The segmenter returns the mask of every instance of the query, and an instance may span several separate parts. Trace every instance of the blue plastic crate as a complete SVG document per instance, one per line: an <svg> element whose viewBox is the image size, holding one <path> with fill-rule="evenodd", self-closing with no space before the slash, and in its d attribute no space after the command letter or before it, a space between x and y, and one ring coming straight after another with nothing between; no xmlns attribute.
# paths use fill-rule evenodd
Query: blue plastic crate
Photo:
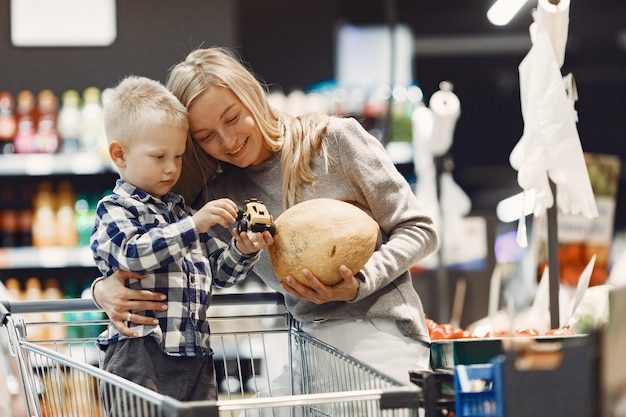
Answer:
<svg viewBox="0 0 626 417"><path fill-rule="evenodd" d="M455 412L457 417L504 417L504 389L502 371L502 359L498 357L493 359L490 363L469 365L455 365L454 370L455 404Z"/></svg>

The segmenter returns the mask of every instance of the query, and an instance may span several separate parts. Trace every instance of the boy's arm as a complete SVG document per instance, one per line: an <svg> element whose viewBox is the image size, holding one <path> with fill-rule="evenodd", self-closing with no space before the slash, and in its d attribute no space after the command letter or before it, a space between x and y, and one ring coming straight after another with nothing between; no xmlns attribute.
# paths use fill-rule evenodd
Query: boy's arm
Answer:
<svg viewBox="0 0 626 417"><path fill-rule="evenodd" d="M188 248L199 238L192 217L186 217L176 222L163 227L149 227L149 222L158 223L159 217L146 212L138 215L136 206L126 206L119 201L102 201L98 207L96 215L96 226L91 238L91 247L97 264L101 271L107 271L118 269L140 273L145 273L149 271L163 267L164 263L177 261L184 256Z"/></svg>
<svg viewBox="0 0 626 417"><path fill-rule="evenodd" d="M213 236L209 232L204 243L211 266L214 285L224 288L230 287L246 277L260 257L260 251L249 254L242 253L236 246L234 238L227 244L220 239Z"/></svg>

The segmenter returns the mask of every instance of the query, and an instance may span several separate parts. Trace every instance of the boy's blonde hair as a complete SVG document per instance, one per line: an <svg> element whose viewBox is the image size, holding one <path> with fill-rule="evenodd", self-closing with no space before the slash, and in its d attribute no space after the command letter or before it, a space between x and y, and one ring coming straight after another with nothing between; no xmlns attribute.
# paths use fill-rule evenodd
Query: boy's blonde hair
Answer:
<svg viewBox="0 0 626 417"><path fill-rule="evenodd" d="M130 75L123 79L116 87L104 90L102 97L105 133L108 142L117 141L126 142L146 126L172 126L181 128L188 131L188 125L187 110L173 94L160 82L144 77Z"/></svg>

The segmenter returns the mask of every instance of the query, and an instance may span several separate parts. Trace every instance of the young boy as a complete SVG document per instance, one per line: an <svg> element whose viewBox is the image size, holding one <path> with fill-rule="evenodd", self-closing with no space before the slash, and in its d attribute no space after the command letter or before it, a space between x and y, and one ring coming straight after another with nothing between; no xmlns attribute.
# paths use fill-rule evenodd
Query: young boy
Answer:
<svg viewBox="0 0 626 417"><path fill-rule="evenodd" d="M103 94L104 122L110 156L120 175L112 194L99 201L91 241L91 247L97 266L106 278L119 268L145 275L144 279L128 279L127 287L163 292L167 295L168 311L133 311L128 313L129 322L132 314L155 316L154 325L139 325L132 327L137 337L131 338L119 333L111 323L96 341L105 352L103 369L161 393L182 401L216 399L217 393L207 317L212 285L228 287L245 278L259 257L259 252L274 241L268 231L254 234L232 230L234 237L228 244L208 234L210 226L219 224L226 228L237 220L238 207L232 200L224 199L210 201L195 213L186 205L181 196L170 191L179 178L188 135L188 123L186 108L160 83L143 77L129 76Z"/></svg>

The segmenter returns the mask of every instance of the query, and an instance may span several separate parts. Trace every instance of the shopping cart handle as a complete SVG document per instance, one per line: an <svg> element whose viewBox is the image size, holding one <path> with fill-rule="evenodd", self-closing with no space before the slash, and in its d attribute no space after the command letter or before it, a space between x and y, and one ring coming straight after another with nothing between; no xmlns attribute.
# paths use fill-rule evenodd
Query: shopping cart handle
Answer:
<svg viewBox="0 0 626 417"><path fill-rule="evenodd" d="M281 293L275 292L243 292L239 293L221 293L213 294L211 301L212 305L237 305L260 304L267 304L284 305L284 297Z"/></svg>
<svg viewBox="0 0 626 417"><path fill-rule="evenodd" d="M14 314L26 314L31 313L54 312L83 311L97 311L101 310L94 302L92 298L77 298L73 299L58 299L44 300L22 301L0 300L0 314L2 314L2 325L7 315Z"/></svg>

